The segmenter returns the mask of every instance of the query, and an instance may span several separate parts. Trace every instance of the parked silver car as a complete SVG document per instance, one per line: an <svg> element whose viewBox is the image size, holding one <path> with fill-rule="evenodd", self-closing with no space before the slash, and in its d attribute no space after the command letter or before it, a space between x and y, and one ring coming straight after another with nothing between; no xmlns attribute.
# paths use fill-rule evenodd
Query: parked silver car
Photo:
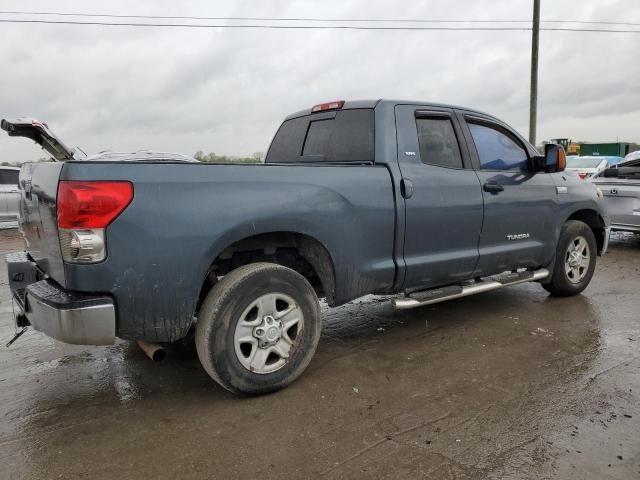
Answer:
<svg viewBox="0 0 640 480"><path fill-rule="evenodd" d="M20 194L18 188L18 178L20 169L13 167L4 167L0 167L0 221L14 220L18 218L19 212L19 202Z"/></svg>
<svg viewBox="0 0 640 480"><path fill-rule="evenodd" d="M607 168L591 181L600 189L604 197L604 208L611 221L612 230L624 231L640 233L640 159L623 162L611 168Z"/></svg>
<svg viewBox="0 0 640 480"><path fill-rule="evenodd" d="M605 169L614 165L623 160L623 157L611 156L568 156L566 171L573 172L577 174L582 179L586 179L594 177Z"/></svg>

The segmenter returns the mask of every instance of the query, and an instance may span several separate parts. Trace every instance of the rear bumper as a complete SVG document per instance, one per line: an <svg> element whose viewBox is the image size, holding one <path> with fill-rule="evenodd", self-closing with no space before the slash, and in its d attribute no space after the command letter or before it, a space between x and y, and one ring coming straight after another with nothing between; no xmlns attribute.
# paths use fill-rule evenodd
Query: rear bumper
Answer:
<svg viewBox="0 0 640 480"><path fill-rule="evenodd" d="M7 255L7 260L10 287L13 297L33 328L57 340L67 343L85 345L109 345L115 343L116 321L115 306L112 299L105 295L92 295L65 290L46 278L25 252Z"/></svg>

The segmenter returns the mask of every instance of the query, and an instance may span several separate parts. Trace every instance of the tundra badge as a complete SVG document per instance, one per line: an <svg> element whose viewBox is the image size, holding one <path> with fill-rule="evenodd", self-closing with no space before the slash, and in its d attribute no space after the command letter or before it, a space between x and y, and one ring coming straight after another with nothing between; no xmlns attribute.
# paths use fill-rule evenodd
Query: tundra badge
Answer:
<svg viewBox="0 0 640 480"><path fill-rule="evenodd" d="M530 238L530 234L528 233L523 233L519 234L507 234L506 236L507 240L518 240Z"/></svg>

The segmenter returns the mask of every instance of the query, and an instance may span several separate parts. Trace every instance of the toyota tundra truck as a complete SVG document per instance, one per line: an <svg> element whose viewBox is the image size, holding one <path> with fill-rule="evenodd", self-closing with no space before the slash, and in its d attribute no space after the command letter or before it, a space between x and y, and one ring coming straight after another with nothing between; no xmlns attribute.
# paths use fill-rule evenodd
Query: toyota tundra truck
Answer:
<svg viewBox="0 0 640 480"><path fill-rule="evenodd" d="M510 126L483 112L448 105L405 101L377 100L324 103L288 116L276 132L262 164L208 164L175 155L146 152L110 154L81 158L50 131L46 124L31 119L2 120L1 127L11 136L33 139L51 155L52 161L24 165L20 173L21 208L20 225L26 244L25 251L7 256L10 287L17 307L16 322L67 343L106 345L118 338L154 345L181 340L194 330L197 355L208 374L223 387L237 394L259 394L283 388L299 377L313 357L321 333L320 297L334 307L368 294L393 295L392 304L399 309L410 309L524 282L537 282L553 296L572 296L584 291L594 274L597 255L606 253L610 226L602 211L597 187L565 172L565 153L558 145L546 145L543 156Z"/></svg>

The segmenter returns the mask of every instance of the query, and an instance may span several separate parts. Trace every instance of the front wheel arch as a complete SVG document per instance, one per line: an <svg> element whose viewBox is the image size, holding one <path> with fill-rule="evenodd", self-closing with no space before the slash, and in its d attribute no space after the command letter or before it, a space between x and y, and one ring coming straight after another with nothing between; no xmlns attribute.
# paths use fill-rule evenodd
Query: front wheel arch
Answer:
<svg viewBox="0 0 640 480"><path fill-rule="evenodd" d="M562 226L559 239L556 246L553 265L551 269L551 275L541 284L551 295L563 297L576 295L582 292L589 284L595 271L596 261L596 240L592 230L586 223L578 220L569 220ZM570 262L569 250L568 246L578 238L582 238L587 243L588 259L587 270L583 278L578 281L572 281L568 272L566 262Z"/></svg>
<svg viewBox="0 0 640 480"><path fill-rule="evenodd" d="M606 244L606 237L607 233L606 224L602 216L596 211L592 209L582 209L572 213L565 221L563 225L572 220L580 221L588 226L592 231L596 240L598 254L601 255Z"/></svg>

